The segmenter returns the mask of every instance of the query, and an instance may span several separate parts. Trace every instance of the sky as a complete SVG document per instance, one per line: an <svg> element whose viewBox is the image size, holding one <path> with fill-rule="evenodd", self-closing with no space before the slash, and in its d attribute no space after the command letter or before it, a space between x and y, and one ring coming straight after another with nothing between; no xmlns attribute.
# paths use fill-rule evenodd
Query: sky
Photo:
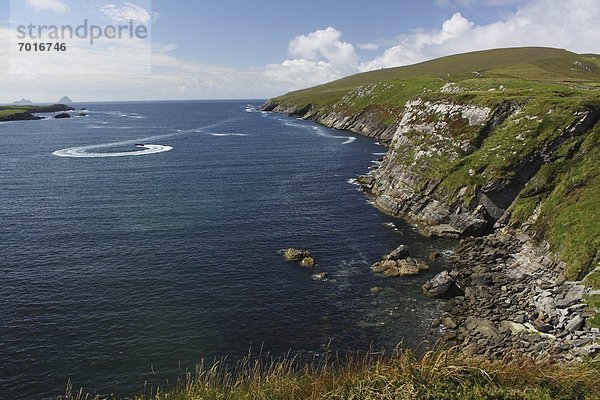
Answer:
<svg viewBox="0 0 600 400"><path fill-rule="evenodd" d="M411 64L451 54L501 47L540 46L563 48L579 53L600 53L600 0L377 0L363 1L306 0L300 3L253 0L214 0L3 0L0 6L0 48L5 57L0 57L0 102L6 103L25 98L38 102L52 102L67 94L75 101L176 100L203 99L264 99L290 91L323 83L359 72ZM100 29L128 25L132 28L144 27L146 35L114 38L103 35L90 44L90 39L51 37L47 28L40 38L28 36L19 38L19 27L40 26L80 26L86 21ZM66 51L19 51L19 43L43 43L66 43Z"/></svg>

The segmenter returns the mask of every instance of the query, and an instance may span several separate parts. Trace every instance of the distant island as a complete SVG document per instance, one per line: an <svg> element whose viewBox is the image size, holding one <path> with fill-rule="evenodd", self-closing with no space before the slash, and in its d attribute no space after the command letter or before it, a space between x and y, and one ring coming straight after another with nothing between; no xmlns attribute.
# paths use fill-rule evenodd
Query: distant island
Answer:
<svg viewBox="0 0 600 400"><path fill-rule="evenodd" d="M33 105L33 102L31 100L24 98L20 100L18 100L12 103L14 105Z"/></svg>
<svg viewBox="0 0 600 400"><path fill-rule="evenodd" d="M35 114L41 113L49 113L73 111L73 107L63 104L56 104L47 106L24 105L0 106L0 122L34 120L39 120L43 118L36 115Z"/></svg>
<svg viewBox="0 0 600 400"><path fill-rule="evenodd" d="M73 101L67 96L65 96L58 100L57 104L72 105L73 103Z"/></svg>

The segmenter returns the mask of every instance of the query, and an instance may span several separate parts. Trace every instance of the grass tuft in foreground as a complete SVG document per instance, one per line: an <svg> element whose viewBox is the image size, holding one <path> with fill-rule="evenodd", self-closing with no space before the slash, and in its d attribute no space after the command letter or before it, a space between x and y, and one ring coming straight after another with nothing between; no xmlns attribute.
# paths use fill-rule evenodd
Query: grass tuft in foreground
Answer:
<svg viewBox="0 0 600 400"><path fill-rule="evenodd" d="M279 399L283 400L306 399L337 399L341 400L364 399L527 399L535 400L552 399L600 399L600 366L598 360L576 365L537 364L525 360L517 362L500 361L492 362L465 358L449 352L429 352L417 359L410 351L402 351L390 358L372 354L347 358L343 361L332 356L306 364L295 358L280 360L242 360L232 372L222 362L216 363L210 368L201 363L195 374L188 374L174 387L166 391L154 390L147 394L134 397L135 400L189 400L212 399L228 400L249 399ZM69 387L66 394L56 400L95 400L115 397L89 396L81 392L73 393Z"/></svg>

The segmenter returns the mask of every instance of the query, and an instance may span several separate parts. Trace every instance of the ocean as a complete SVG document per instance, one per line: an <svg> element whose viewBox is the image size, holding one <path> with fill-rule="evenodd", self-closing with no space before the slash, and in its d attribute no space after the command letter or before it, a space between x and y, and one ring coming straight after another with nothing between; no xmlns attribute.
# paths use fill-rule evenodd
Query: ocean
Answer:
<svg viewBox="0 0 600 400"><path fill-rule="evenodd" d="M421 296L420 285L443 267L437 261L427 273L413 278L385 278L371 273L369 265L400 244L408 245L412 254L425 258L434 249L447 250L451 243L422 237L413 227L378 211L352 182L387 150L372 139L323 127L308 121L258 111L259 101L93 103L77 105L88 107L87 116L59 120L23 121L0 124L0 397L11 399L48 399L63 393L68 380L90 392L128 394L140 392L144 386L171 383L201 360L229 356L232 361L261 349L277 356L291 352L308 358L322 355L324 351L353 352L373 348L420 347L438 313L440 302ZM276 250L289 247L310 248L318 265L312 270L285 261ZM316 272L328 272L329 280L322 282L310 278Z"/></svg>

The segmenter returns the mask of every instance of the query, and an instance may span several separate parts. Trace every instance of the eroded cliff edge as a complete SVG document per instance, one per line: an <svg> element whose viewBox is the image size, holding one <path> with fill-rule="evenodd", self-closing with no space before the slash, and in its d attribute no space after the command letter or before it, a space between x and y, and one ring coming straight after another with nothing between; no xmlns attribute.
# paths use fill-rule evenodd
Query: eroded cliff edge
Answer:
<svg viewBox="0 0 600 400"><path fill-rule="evenodd" d="M428 235L466 238L454 257L452 277L460 286L473 288L452 301L445 316L448 341L480 354L503 356L512 351L543 354L564 353L566 359L597 352L598 324L596 313L599 251L600 141L600 96L595 75L576 82L568 79L569 71L598 71L597 65L568 58L546 62L556 74L554 83L476 71L456 76L441 73L388 79L345 88L336 83L270 100L262 109L309 119L332 128L348 130L377 138L388 145L389 150L378 170L359 178L362 188L373 197L377 206L389 213L412 221ZM546 339L554 344L532 344L521 337ZM584 286L572 281L582 280L587 276Z"/></svg>

